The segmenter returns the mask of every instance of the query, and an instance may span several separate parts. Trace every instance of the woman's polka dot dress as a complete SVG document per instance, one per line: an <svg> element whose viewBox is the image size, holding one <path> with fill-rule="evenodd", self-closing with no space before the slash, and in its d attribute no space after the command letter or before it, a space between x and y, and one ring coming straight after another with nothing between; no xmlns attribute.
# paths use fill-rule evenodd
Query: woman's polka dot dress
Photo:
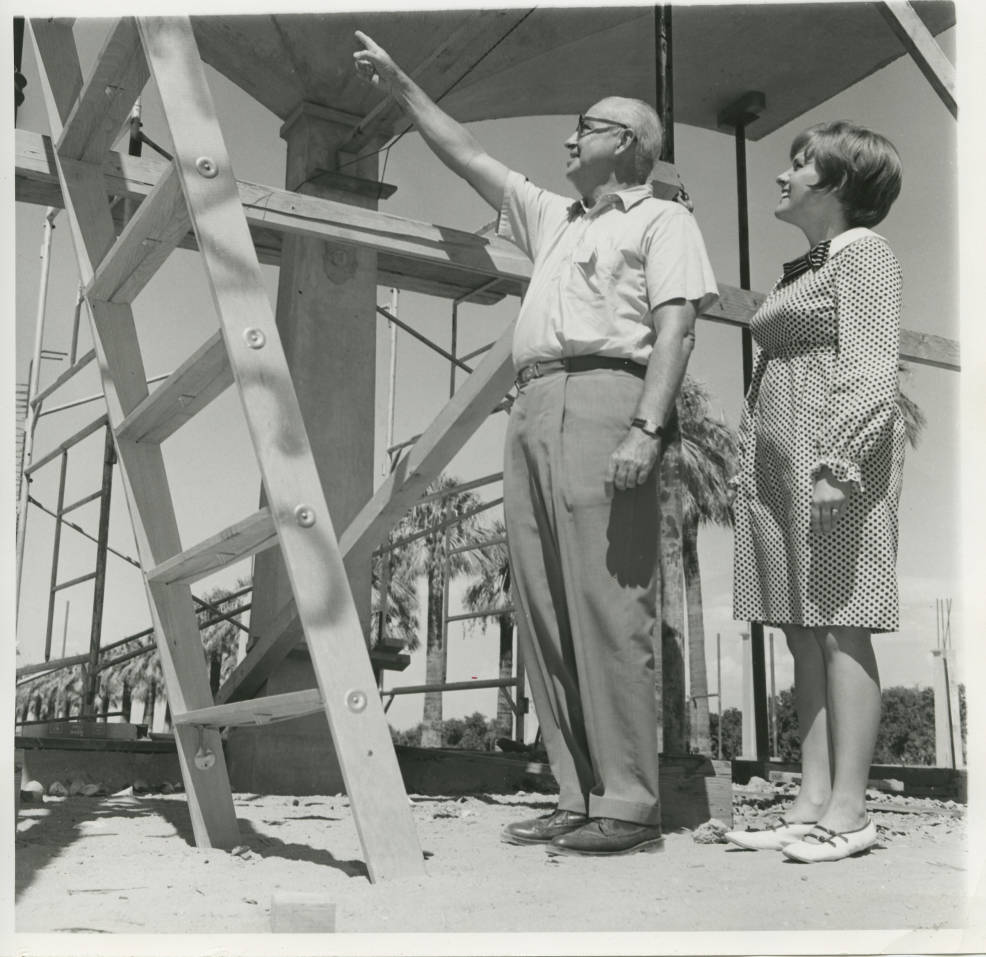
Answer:
<svg viewBox="0 0 986 957"><path fill-rule="evenodd" d="M897 518L905 444L904 423L897 404L901 276L898 262L884 240L869 230L855 229L833 240L826 263L776 286L750 322L758 353L740 427L740 470L735 479L734 618L776 625L851 626L889 632L898 629L898 595L896 578ZM810 513L814 476L821 465L828 465L839 480L852 482L853 491L834 528L827 535L810 531Z"/></svg>

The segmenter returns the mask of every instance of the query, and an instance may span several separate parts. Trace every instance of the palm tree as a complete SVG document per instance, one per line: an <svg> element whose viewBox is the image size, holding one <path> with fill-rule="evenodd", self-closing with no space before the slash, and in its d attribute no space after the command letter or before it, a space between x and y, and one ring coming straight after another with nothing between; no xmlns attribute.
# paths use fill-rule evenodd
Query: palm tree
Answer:
<svg viewBox="0 0 986 957"><path fill-rule="evenodd" d="M447 661L446 637L443 619L445 592L451 579L475 568L475 556L455 549L474 543L479 522L475 516L468 515L481 503L473 492L454 493L449 491L461 484L457 478L443 474L430 485L426 492L428 496L445 491L451 494L424 502L410 509L408 520L410 527L420 530L431 529L457 518L461 520L416 539L413 543L412 566L417 575L426 575L428 584L426 628L426 683L430 685L442 684L446 681ZM422 747L440 747L443 704L441 691L427 691L424 697L422 739Z"/></svg>
<svg viewBox="0 0 986 957"><path fill-rule="evenodd" d="M682 450L678 414L676 408L669 417L665 427L666 438L659 468L660 622L660 643L654 650L660 661L659 676L655 692L660 720L659 747L663 753L680 754L687 750L687 712L684 706L686 694L684 658L685 614L683 582L682 537L683 511L681 486Z"/></svg>
<svg viewBox="0 0 986 957"><path fill-rule="evenodd" d="M371 647L376 647L381 641L400 642L411 652L420 648L419 630L417 580L414 543L390 549L374 557L371 570ZM414 533L410 514L406 514L392 530L388 538L388 545L392 546ZM382 613L386 604L386 616Z"/></svg>
<svg viewBox="0 0 986 957"><path fill-rule="evenodd" d="M513 610L510 604L510 589L511 577L505 540L506 530L502 520L496 520L489 530L490 537L495 543L476 552L479 578L468 586L464 594L464 606L471 612L490 612L474 619L473 624L480 623L484 626L494 617L499 626L499 679L506 680L513 678L513 641L515 621ZM496 721L496 735L509 737L513 730L513 711L506 688L499 688Z"/></svg>
<svg viewBox="0 0 986 957"><path fill-rule="evenodd" d="M198 617L203 648L209 667L211 692L213 696L235 667L241 630L231 621L224 619L202 628L203 623L215 617L215 613L211 609L199 608ZM244 603L243 596L229 597L235 592L220 586L205 596L204 600L217 610L227 614L234 611ZM236 592L242 590L246 583L242 581L237 583Z"/></svg>
<svg viewBox="0 0 986 957"><path fill-rule="evenodd" d="M906 439L912 447L916 447L926 424L926 416L914 400L912 399L898 386L897 405L904 422ZM908 377L911 371L909 366L901 360L898 364L899 377Z"/></svg>
<svg viewBox="0 0 986 957"><path fill-rule="evenodd" d="M708 392L702 384L686 375L679 398L679 410L682 436L680 470L682 501L682 562L688 625L688 644L689 686L692 703L689 739L691 750L701 753L711 753L703 607L698 548L698 528L701 523L732 525L728 480L734 470L737 451L735 438L725 423L712 417Z"/></svg>

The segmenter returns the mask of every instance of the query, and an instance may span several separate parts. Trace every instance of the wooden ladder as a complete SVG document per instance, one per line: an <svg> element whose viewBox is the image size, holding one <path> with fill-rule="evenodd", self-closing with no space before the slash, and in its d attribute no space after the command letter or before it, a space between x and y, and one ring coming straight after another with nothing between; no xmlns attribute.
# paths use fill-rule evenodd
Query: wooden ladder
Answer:
<svg viewBox="0 0 986 957"><path fill-rule="evenodd" d="M91 315L92 333L166 683L195 841L200 846L231 848L241 842L218 729L235 724L260 723L322 711L326 714L371 880L424 874L423 858L339 548L203 68L188 17L123 18L113 26L88 80L83 83L70 21L31 21L45 82L57 171ZM217 705L212 697L189 584L276 544L281 548L316 677L317 689ZM190 548L182 548L160 444L230 385L238 391L262 477L266 507ZM130 303L191 228L194 232L219 318L220 330L150 394ZM156 81L176 156L117 237L102 166L146 81Z"/></svg>

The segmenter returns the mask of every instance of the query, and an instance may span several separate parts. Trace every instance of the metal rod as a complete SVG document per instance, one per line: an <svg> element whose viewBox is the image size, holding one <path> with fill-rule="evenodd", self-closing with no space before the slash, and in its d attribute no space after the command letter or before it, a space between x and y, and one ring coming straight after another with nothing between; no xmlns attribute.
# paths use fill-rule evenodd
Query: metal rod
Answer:
<svg viewBox="0 0 986 957"><path fill-rule="evenodd" d="M89 350L82 358L77 361L72 363L68 369L60 375L48 386L39 393L32 401L35 406L39 405L45 399L56 391L64 384L71 379L79 372L90 364L95 358L95 350Z"/></svg>
<svg viewBox="0 0 986 957"><path fill-rule="evenodd" d="M459 523L503 502L503 498L498 498L457 516L454 516L446 521L442 521L425 529L401 539L396 542L382 545L372 553L374 557L395 550L430 534L441 532L452 525Z"/></svg>
<svg viewBox="0 0 986 957"><path fill-rule="evenodd" d="M83 700L83 714L95 713L95 705L99 682L98 662L104 605L110 510L112 494L113 468L116 460L112 430L107 427L105 437L100 512L97 536L98 540L97 546L89 649L90 653L87 674L87 683Z"/></svg>
<svg viewBox="0 0 986 957"><path fill-rule="evenodd" d="M508 687L517 687L517 679L484 679L470 681L447 683L428 684L408 686L402 686L386 690L384 694L390 696L438 691L448 691Z"/></svg>
<svg viewBox="0 0 986 957"><path fill-rule="evenodd" d="M434 492L417 499L414 504L420 505L487 485L502 480L503 472L497 472L477 479L458 484L449 488Z"/></svg>
<svg viewBox="0 0 986 957"><path fill-rule="evenodd" d="M466 354L459 357L464 361L473 358L490 350L496 342L489 342Z"/></svg>
<svg viewBox="0 0 986 957"><path fill-rule="evenodd" d="M426 337L398 319L381 306L377 306L376 310L414 338L418 340L447 360L454 363L468 373L473 372L472 368L456 358Z"/></svg>
<svg viewBox="0 0 986 957"><path fill-rule="evenodd" d="M90 502L102 497L103 493L102 488L65 507L62 511L61 515L65 515L72 511L77 509Z"/></svg>
<svg viewBox="0 0 986 957"><path fill-rule="evenodd" d="M451 550L450 554L479 550L485 548L507 543L506 535L495 538L478 543L459 546Z"/></svg>
<svg viewBox="0 0 986 957"><path fill-rule="evenodd" d="M34 435L38 418L31 401L39 392L41 357L50 268L52 235L54 228L54 219L58 211L52 207L47 207L44 218L42 244L40 253L41 263L33 355L28 384L26 413L24 425L24 442L22 454L17 521L17 548L15 617L19 615L19 605L21 586L23 578L23 563L26 529L28 517L29 473L28 469L32 460Z"/></svg>
<svg viewBox="0 0 986 957"><path fill-rule="evenodd" d="M97 576L95 572L89 572L67 581L58 583L53 587L56 592L93 579Z"/></svg>
<svg viewBox="0 0 986 957"><path fill-rule="evenodd" d="M389 454L394 442L396 399L397 351L397 328L393 321L388 321L388 325L390 337L389 392L387 427L387 450ZM391 312L393 316L397 316L399 303L399 292L397 288L391 288ZM384 462L383 467L386 473L388 463Z"/></svg>
<svg viewBox="0 0 986 957"><path fill-rule="evenodd" d="M62 523L60 520L56 522L53 545L53 555L50 575L49 594L49 603L45 635L44 660L49 660L51 656L51 646L55 598L57 582L57 573ZM59 514L62 510L64 505L65 480L67 467L67 451L63 450L61 456L60 475L56 510Z"/></svg>
<svg viewBox="0 0 986 957"><path fill-rule="evenodd" d="M474 612L447 616L446 621L451 622L481 618L492 617L500 617L513 612L512 606L489 608Z"/></svg>
<svg viewBox="0 0 986 957"><path fill-rule="evenodd" d="M70 602L66 601L64 606L63 629L63 633L61 649L61 657L64 658L65 656L67 641L67 632L70 610Z"/></svg>
<svg viewBox="0 0 986 957"><path fill-rule="evenodd" d="M64 519L60 519L57 514L32 497L28 501L44 512L59 521L67 527L71 528L91 541L98 543L96 538L74 523ZM113 547L107 546L108 551L137 568L141 568L140 563L131 557L112 548Z"/></svg>
<svg viewBox="0 0 986 957"><path fill-rule="evenodd" d="M84 287L81 282L77 289L76 303L74 308L72 334L69 355L69 372L72 372L76 365L78 342L81 320L81 313L84 301ZM95 357L95 350L90 350L91 357Z"/></svg>
<svg viewBox="0 0 986 957"><path fill-rule="evenodd" d="M24 470L25 475L30 475L57 458L86 438L106 425L108 421L107 415L103 414L83 427L44 456Z"/></svg>
<svg viewBox="0 0 986 957"><path fill-rule="evenodd" d="M451 354L452 362L450 365L450 371L449 398L454 397L456 381L456 371L458 330L458 301L452 303L451 322Z"/></svg>
<svg viewBox="0 0 986 957"><path fill-rule="evenodd" d="M53 414L105 399L104 393L99 393L86 397L43 411L39 417ZM169 378L171 373L157 375L147 380L147 384L150 385Z"/></svg>

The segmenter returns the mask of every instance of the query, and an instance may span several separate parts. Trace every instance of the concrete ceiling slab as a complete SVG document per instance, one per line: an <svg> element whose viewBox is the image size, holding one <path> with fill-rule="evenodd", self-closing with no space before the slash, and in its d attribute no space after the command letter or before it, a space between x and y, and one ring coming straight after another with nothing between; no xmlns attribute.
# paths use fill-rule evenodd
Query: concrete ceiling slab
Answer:
<svg viewBox="0 0 986 957"><path fill-rule="evenodd" d="M203 59L279 116L286 119L301 101L314 102L361 118L374 111L385 135L402 123L398 115L380 108L381 94L357 80L352 68L353 32L359 28L382 44L451 114L464 121L523 115L576 114L611 92L653 101L655 88L654 8L638 6L387 12L205 17L192 18ZM750 89L765 93L767 109L748 130L750 140L763 137L905 53L874 4L858 2L673 6L674 114L677 122L715 130L719 111ZM934 36L955 25L955 4L938 0L912 4Z"/></svg>

